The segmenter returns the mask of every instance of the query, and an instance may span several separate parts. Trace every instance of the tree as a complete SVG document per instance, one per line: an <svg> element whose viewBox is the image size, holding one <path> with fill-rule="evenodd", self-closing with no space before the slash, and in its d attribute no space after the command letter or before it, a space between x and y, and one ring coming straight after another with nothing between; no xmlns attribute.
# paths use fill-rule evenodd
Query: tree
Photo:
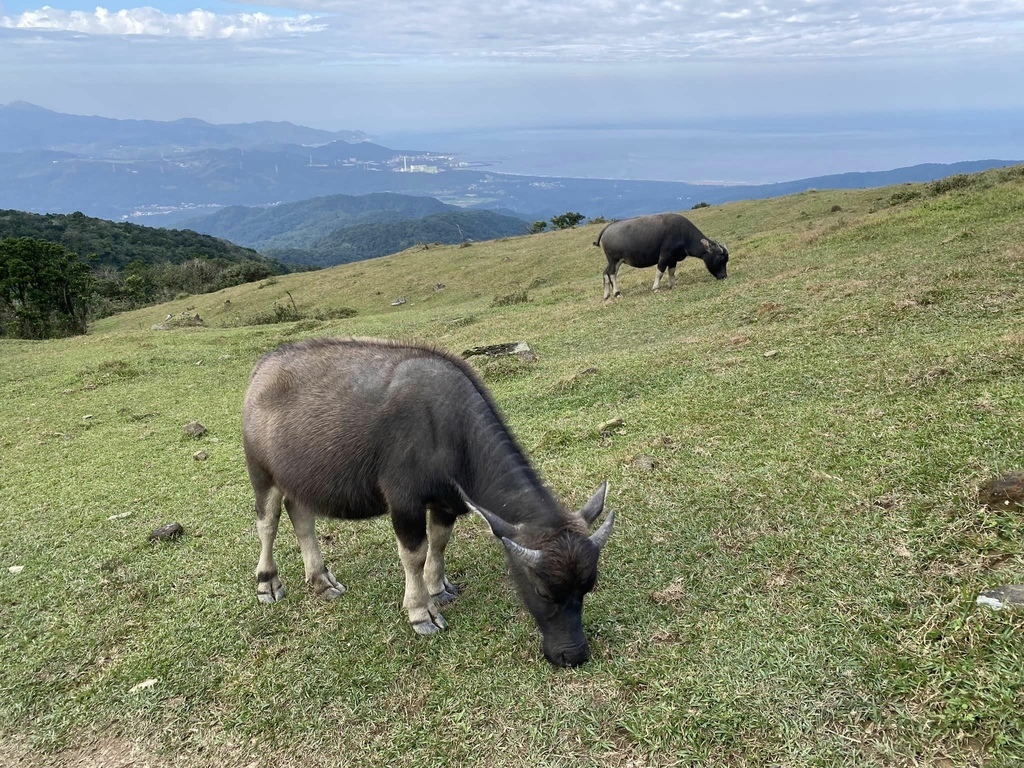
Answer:
<svg viewBox="0 0 1024 768"><path fill-rule="evenodd" d="M530 234L536 234L542 232L546 229L547 225L547 221L537 220L531 225L529 230Z"/></svg>
<svg viewBox="0 0 1024 768"><path fill-rule="evenodd" d="M550 221L555 228L560 230L573 227L581 222L585 218L582 214L575 212L567 212L551 218Z"/></svg>
<svg viewBox="0 0 1024 768"><path fill-rule="evenodd" d="M24 237L0 240L0 334L32 339L81 334L86 332L86 323L93 287L90 266L61 245Z"/></svg>

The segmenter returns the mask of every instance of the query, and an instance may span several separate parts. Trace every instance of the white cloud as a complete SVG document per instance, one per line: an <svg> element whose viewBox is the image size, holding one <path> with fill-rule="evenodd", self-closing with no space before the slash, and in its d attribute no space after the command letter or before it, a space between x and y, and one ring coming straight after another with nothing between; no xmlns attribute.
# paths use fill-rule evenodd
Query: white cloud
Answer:
<svg viewBox="0 0 1024 768"><path fill-rule="evenodd" d="M0 16L0 28L102 35L244 40L291 37L294 52L304 51L319 64L347 61L434 61L651 63L701 59L832 58L892 55L906 57L999 49L1000 53L1024 52L1024 0L781 0L595 0L372 0L237 0L288 9L286 17L257 13L220 14L202 10L173 15L150 7L111 11L98 7L95 12L67 11L46 7L16 16ZM310 31L321 34L302 40Z"/></svg>
<svg viewBox="0 0 1024 768"><path fill-rule="evenodd" d="M66 11L45 6L38 10L27 11L17 16L0 16L0 28L19 30L58 32L70 32L89 35L133 36L137 35L202 39L223 39L250 40L320 31L325 28L320 19L308 14L290 17L279 17L261 13L218 14L198 9L186 13L170 14L151 7L124 9L113 12L98 6L94 12Z"/></svg>

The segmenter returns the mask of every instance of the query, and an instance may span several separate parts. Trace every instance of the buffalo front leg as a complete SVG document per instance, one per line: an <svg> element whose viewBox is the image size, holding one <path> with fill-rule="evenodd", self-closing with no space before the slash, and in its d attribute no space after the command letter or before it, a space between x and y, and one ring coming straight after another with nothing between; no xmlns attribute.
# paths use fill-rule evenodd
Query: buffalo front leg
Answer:
<svg viewBox="0 0 1024 768"><path fill-rule="evenodd" d="M405 588L403 607L407 610L410 622L415 632L422 635L431 635L447 628L447 624L439 611L437 602L432 598L425 577L425 567L428 559L429 547L426 528L426 515L421 511L410 513L400 513L393 508L391 517L397 540L399 556L405 573Z"/></svg>
<svg viewBox="0 0 1024 768"><path fill-rule="evenodd" d="M428 551L424 569L424 578L429 595L439 606L451 603L458 596L458 590L445 576L445 564L444 553L453 531L456 517L444 509L430 508L427 532Z"/></svg>
<svg viewBox="0 0 1024 768"><path fill-rule="evenodd" d="M675 275L676 267L672 266L667 269L668 275L668 287L673 288L675 284Z"/></svg>
<svg viewBox="0 0 1024 768"><path fill-rule="evenodd" d="M309 509L287 498L285 504L299 544L304 564L305 580L313 586L315 594L324 599L334 599L341 596L345 591L345 587L340 583L327 567L324 562L315 531L315 516Z"/></svg>
<svg viewBox="0 0 1024 768"><path fill-rule="evenodd" d="M261 547L256 573L257 586L256 590L258 599L262 603L272 603L283 598L286 592L279 575L278 567L273 555L273 548L279 525L281 510L282 494L275 486L256 491L256 524Z"/></svg>

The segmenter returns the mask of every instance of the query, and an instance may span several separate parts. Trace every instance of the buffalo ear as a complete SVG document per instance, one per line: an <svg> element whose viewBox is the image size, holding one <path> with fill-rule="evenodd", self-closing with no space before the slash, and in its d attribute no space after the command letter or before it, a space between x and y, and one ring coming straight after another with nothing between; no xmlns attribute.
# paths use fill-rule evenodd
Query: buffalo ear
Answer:
<svg viewBox="0 0 1024 768"><path fill-rule="evenodd" d="M603 511L608 488L608 482L604 481L582 508L579 513L589 527Z"/></svg>
<svg viewBox="0 0 1024 768"><path fill-rule="evenodd" d="M700 242L706 248L710 249L710 243L708 239L704 238L702 238Z"/></svg>
<svg viewBox="0 0 1024 768"><path fill-rule="evenodd" d="M493 513L475 504L461 488L457 486L460 495L462 500L469 510L477 514L485 520L494 536L500 538L511 538L515 536L518 531L516 526L510 524L503 520Z"/></svg>

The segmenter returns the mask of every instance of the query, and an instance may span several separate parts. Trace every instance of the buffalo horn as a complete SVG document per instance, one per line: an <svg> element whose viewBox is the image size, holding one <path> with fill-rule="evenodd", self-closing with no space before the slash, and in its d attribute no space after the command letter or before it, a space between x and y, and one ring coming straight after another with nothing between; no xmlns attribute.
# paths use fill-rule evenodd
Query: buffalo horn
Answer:
<svg viewBox="0 0 1024 768"><path fill-rule="evenodd" d="M506 537L502 537L502 542L511 556L524 566L534 569L538 566L541 558L541 553L539 550L527 548Z"/></svg>
<svg viewBox="0 0 1024 768"><path fill-rule="evenodd" d="M516 526L511 525L506 522L493 513L473 503L461 488L456 486L464 502L470 511L474 512L484 519L487 523L495 536L504 538L514 536L517 532Z"/></svg>
<svg viewBox="0 0 1024 768"><path fill-rule="evenodd" d="M603 548L609 538L612 528L614 520L614 511L609 511L608 515L604 523L591 535L590 540L599 550Z"/></svg>
<svg viewBox="0 0 1024 768"><path fill-rule="evenodd" d="M588 526L593 523L603 510L608 487L606 480L597 490L581 509L580 514L586 522Z"/></svg>

